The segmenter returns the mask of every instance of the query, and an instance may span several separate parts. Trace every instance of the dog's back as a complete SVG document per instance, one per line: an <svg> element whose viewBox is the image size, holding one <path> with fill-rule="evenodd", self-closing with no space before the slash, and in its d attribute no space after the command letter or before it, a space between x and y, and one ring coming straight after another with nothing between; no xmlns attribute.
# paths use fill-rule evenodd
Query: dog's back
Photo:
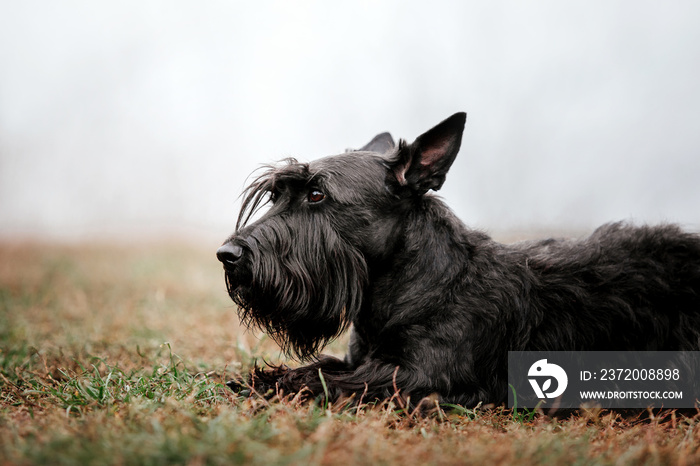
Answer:
<svg viewBox="0 0 700 466"><path fill-rule="evenodd" d="M540 304L528 308L531 323L529 343L522 349L611 350L695 350L700 349L700 237L672 225L634 227L621 223L603 225L587 238L580 241L562 240L549 240L517 244L512 248L522 255L521 272L529 277L531 284L528 301Z"/></svg>

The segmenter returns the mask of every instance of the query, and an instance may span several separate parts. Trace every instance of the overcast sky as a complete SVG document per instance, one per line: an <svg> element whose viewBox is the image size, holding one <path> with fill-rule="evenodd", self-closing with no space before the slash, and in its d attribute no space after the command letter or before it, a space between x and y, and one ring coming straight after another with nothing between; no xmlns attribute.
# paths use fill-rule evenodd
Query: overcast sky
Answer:
<svg viewBox="0 0 700 466"><path fill-rule="evenodd" d="M462 149L441 193L466 224L496 233L514 230L589 230L606 221L626 219L642 222L674 221L700 230L700 1L454 1L280 2L0 1L0 236L84 239L166 233L224 239L233 228L245 177L261 164L292 156L305 161L360 146L383 130L410 140L456 111L467 111L468 119Z"/></svg>

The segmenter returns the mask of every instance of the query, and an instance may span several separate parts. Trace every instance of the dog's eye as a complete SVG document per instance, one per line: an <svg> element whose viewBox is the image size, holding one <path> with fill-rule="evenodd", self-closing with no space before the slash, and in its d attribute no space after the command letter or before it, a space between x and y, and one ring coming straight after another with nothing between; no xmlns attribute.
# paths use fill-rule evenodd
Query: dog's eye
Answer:
<svg viewBox="0 0 700 466"><path fill-rule="evenodd" d="M320 202L321 201L325 198L325 194L317 189L314 189L309 192L308 198L309 202L314 203Z"/></svg>

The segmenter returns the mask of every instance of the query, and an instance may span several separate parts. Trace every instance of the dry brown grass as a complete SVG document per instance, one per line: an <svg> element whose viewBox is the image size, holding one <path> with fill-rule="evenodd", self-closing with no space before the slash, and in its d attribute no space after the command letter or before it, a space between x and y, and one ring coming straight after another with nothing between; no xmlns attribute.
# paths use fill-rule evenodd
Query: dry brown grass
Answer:
<svg viewBox="0 0 700 466"><path fill-rule="evenodd" d="M0 245L0 464L238 464L469 464L473 463L530 464L555 463L592 464L697 464L700 460L700 428L698 419L670 411L645 420L608 412L588 412L561 420L539 415L529 420L501 408L490 410L454 410L444 407L427 418L402 413L391 405L353 409L320 405L238 398L220 384L233 373L248 369L256 357L276 361L281 357L274 343L242 329L224 289L222 272L213 255L216 244L206 250L182 244L158 245L72 245L7 243ZM330 352L342 353L343 341L331 345Z"/></svg>

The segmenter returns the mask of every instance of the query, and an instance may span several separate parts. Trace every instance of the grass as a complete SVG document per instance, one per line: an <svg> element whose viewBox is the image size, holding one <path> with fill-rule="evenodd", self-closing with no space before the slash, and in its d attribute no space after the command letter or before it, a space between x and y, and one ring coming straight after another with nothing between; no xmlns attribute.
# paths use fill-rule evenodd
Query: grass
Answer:
<svg viewBox="0 0 700 466"><path fill-rule="evenodd" d="M700 462L700 418L673 412L641 419L608 412L589 411L560 420L529 411L444 405L428 418L406 413L392 404L351 408L323 403L298 404L295 400L274 401L237 397L223 385L232 375L247 371L256 360L282 361L274 342L240 328L234 308L224 290L222 273L213 256L214 244L206 250L181 244L160 245L76 245L0 243L0 464L467 464L471 463L538 464L691 464ZM344 342L333 343L327 351L342 355Z"/></svg>

